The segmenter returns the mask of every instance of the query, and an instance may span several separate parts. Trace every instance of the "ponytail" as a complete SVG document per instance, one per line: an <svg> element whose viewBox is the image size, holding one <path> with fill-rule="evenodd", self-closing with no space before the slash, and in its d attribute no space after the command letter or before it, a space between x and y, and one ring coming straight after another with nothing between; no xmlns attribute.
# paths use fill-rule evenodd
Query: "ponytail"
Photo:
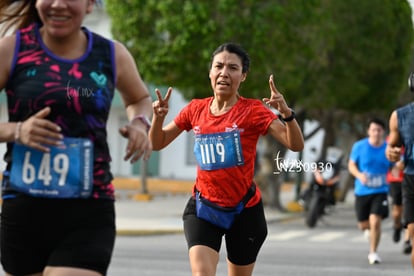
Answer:
<svg viewBox="0 0 414 276"><path fill-rule="evenodd" d="M4 0L0 2L0 35L3 36L12 31L26 27L33 23L41 23L41 21L35 6L37 0Z"/></svg>

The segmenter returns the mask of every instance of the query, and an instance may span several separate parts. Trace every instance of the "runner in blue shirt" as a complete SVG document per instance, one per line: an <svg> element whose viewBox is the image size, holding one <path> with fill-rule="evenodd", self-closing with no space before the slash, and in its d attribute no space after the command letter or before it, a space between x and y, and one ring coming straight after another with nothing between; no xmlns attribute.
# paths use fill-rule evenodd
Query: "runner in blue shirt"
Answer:
<svg viewBox="0 0 414 276"><path fill-rule="evenodd" d="M386 181L386 175L392 163L388 161L385 155L386 144L385 139L385 123L378 119L372 119L368 125L368 137L360 140L355 143L352 148L348 165L349 172L355 177L355 184L354 189L355 197L355 207L359 230L360 228L369 239L370 245L368 257L369 264L376 264L382 262L377 253L381 235L381 221L389 216L388 198L389 186Z"/></svg>

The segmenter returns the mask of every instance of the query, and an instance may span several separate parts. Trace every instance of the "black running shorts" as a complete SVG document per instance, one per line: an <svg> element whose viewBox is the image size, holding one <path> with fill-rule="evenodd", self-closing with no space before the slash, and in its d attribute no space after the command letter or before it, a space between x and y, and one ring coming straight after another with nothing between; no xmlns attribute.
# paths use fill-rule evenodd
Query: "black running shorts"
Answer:
<svg viewBox="0 0 414 276"><path fill-rule="evenodd" d="M80 199L55 199L37 198L20 195L18 197L3 200L1 218L1 237L0 241L1 253L1 264L6 272L13 275L28 275L42 272L46 266L72 267L93 270L105 275L111 259L115 238L115 219L114 202L110 200Z"/></svg>
<svg viewBox="0 0 414 276"><path fill-rule="evenodd" d="M370 214L375 214L381 216L383 220L388 217L389 213L388 194L386 193L382 193L378 194L373 194L362 196L356 196L355 202L355 206L356 214L358 222L360 222L368 220Z"/></svg>
<svg viewBox="0 0 414 276"><path fill-rule="evenodd" d="M205 245L219 252L223 235L225 235L225 239L227 252L227 257L230 262L237 265L247 265L255 262L260 249L264 242L267 235L267 225L264 213L263 204L261 201L255 206L244 209L229 230L222 229L196 216L195 200L192 196L186 205L183 216L185 237L186 237L188 248L197 245Z"/></svg>

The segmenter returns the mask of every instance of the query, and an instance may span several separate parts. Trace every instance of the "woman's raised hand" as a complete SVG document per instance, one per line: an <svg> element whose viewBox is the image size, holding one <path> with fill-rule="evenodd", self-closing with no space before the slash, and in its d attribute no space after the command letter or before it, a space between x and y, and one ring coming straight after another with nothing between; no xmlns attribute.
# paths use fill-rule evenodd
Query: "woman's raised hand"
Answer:
<svg viewBox="0 0 414 276"><path fill-rule="evenodd" d="M270 75L269 80L269 86L271 91L271 95L270 98L263 98L263 102L269 106L271 106L278 110L281 114L290 113L290 110L283 96L278 90L275 85L273 78L273 75Z"/></svg>
<svg viewBox="0 0 414 276"><path fill-rule="evenodd" d="M157 100L153 102L153 113L155 117L160 117L164 118L167 115L169 106L168 103L170 97L172 92L172 88L170 87L169 87L165 96L166 97L162 97L162 95L159 89L158 88L156 89L155 90L157 96Z"/></svg>

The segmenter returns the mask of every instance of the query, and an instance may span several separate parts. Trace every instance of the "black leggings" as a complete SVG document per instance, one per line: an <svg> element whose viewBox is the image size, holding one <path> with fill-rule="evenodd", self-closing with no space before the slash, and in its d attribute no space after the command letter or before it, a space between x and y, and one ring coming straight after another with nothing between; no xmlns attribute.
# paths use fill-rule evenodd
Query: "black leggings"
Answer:
<svg viewBox="0 0 414 276"><path fill-rule="evenodd" d="M204 220L200 219L196 216L195 200L192 196L186 205L183 216L185 237L189 248L195 245L205 245L219 252L223 235L225 236L227 255L228 260L234 264L239 265L247 265L255 262L260 249L264 242L267 235L267 228L262 201L250 208L245 208L236 220L231 228L228 230L220 228Z"/></svg>

